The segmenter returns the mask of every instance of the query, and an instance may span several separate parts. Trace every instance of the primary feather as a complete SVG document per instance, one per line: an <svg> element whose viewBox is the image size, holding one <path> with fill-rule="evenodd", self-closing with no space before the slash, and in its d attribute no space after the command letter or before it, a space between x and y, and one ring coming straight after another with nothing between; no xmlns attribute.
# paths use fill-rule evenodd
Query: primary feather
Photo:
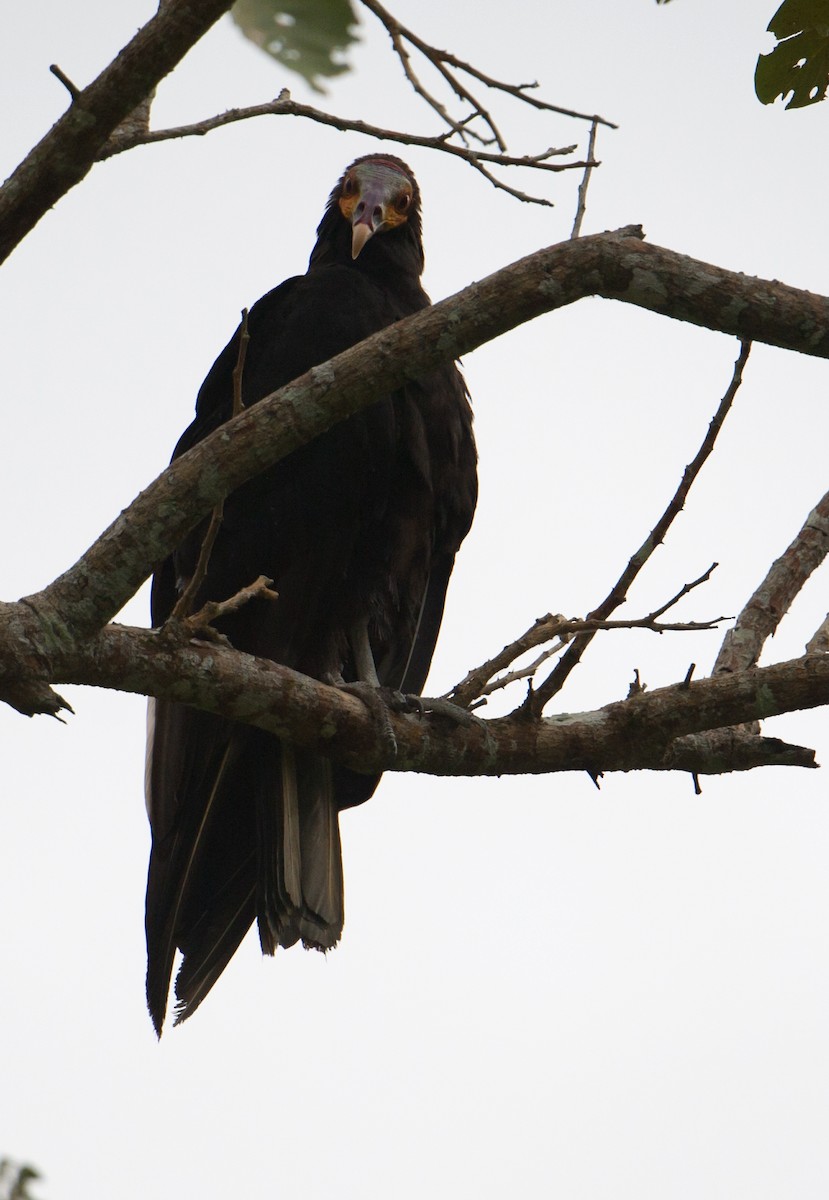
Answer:
<svg viewBox="0 0 829 1200"><path fill-rule="evenodd" d="M449 365L401 388L323 434L226 498L221 526L196 603L227 598L263 574L274 580L279 601L255 600L218 623L233 645L320 679L359 680L368 649L381 684L416 694L422 690L435 646L454 557L471 523L476 497L476 460L467 392L455 365ZM343 889L338 813L369 798L380 779L350 771L261 731L167 701L151 701L146 790L152 837L146 908L148 1005L157 1033L162 1029L176 950L184 956L176 981L177 1021L189 1017L213 986L255 919L264 953L298 942L324 951L338 943L343 924ZM250 311L242 393L246 407L388 324L429 305L419 280L423 266L419 190L409 167L391 156L368 156L350 165L331 194L305 276L290 279L263 297ZM199 389L195 419L176 446L175 459L230 418L239 341L238 329ZM204 531L201 525L157 571L153 583L152 624L163 624L195 568Z"/></svg>

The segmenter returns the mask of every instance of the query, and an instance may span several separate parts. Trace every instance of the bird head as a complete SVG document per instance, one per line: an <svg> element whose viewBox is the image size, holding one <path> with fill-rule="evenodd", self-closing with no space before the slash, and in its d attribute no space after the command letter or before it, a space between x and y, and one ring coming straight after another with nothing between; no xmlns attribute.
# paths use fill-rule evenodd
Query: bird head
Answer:
<svg viewBox="0 0 829 1200"><path fill-rule="evenodd" d="M368 157L357 161L349 167L340 181L337 202L340 212L352 227L352 258L356 260L369 239L376 233L390 231L407 223L414 203L416 185L410 170L397 158Z"/></svg>
<svg viewBox="0 0 829 1200"><path fill-rule="evenodd" d="M394 243L401 249L404 242L409 252L414 251L418 275L423 267L419 190L412 171L403 161L391 155L369 155L355 160L345 171L331 194L324 218L318 229L319 239L311 259L312 263L345 255L347 240L349 257L353 262L360 257L369 241L377 235L378 242L390 249Z"/></svg>

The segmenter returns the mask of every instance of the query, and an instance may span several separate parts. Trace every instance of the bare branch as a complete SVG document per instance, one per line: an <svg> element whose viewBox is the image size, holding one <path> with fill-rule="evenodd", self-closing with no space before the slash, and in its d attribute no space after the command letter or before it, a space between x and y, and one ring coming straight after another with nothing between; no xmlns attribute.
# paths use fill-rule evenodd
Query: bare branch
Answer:
<svg viewBox="0 0 829 1200"><path fill-rule="evenodd" d="M221 638L212 627L215 622L222 617L237 611L255 599L278 600L278 593L272 590L273 580L261 574L252 584L239 590L234 596L222 601L207 601L197 612L183 618L176 618L175 612L169 622L164 625L164 633L171 629L174 636L178 636L177 624L179 629L185 629L190 636L207 634L214 638Z"/></svg>
<svg viewBox="0 0 829 1200"><path fill-rule="evenodd" d="M540 666L555 654L561 652L575 634L605 631L641 629L657 633L710 631L726 618L722 616L703 621L679 622L663 622L658 619L688 593L706 581L717 564L713 564L702 576L685 586L666 603L644 617L614 620L590 618L566 618L559 614L539 618L530 629L485 663L467 673L463 680L444 696L455 705L468 708L481 697L487 696L515 682L533 677ZM549 642L555 642L526 666L510 670L504 675L494 678L528 651Z"/></svg>
<svg viewBox="0 0 829 1200"><path fill-rule="evenodd" d="M829 299L714 267L641 242L629 227L614 234L591 235L542 250L385 330L309 373L247 410L180 459L127 508L77 563L29 602L42 616L43 653L67 636L85 636L102 627L134 593L156 563L169 555L219 498L370 401L543 312L552 311L587 295L603 295L713 328L829 358Z"/></svg>
<svg viewBox="0 0 829 1200"><path fill-rule="evenodd" d="M571 234L571 238L576 238L580 236L582 224L586 209L586 198L591 174L594 164L598 122L594 119L591 125L587 151L588 162L584 169L584 174L578 190L578 196L577 209Z"/></svg>
<svg viewBox="0 0 829 1200"><path fill-rule="evenodd" d="M713 449L716 439L742 380L742 373L750 351L750 342L743 341L728 389L722 399L701 446L694 459L686 468L679 486L667 507L649 535L631 558L618 581L604 601L590 614L590 618L605 619L625 601L629 588L657 547L664 539L674 519L682 509L691 487ZM589 631L577 637L554 669L540 687L530 693L524 705L526 712L539 716L545 705L563 686L570 673L578 663L594 635ZM710 569L707 574L686 589L695 586L710 574ZM675 603L685 590L669 603Z"/></svg>
<svg viewBox="0 0 829 1200"><path fill-rule="evenodd" d="M200 548L199 557L193 574L176 602L171 615L171 620L178 621L187 616L204 581L214 545L223 521L225 496L221 496L216 502ZM238 416L242 411L242 385L244 366L249 342L248 321L248 308L242 309L242 318L237 359L232 374L233 395L232 416Z"/></svg>
<svg viewBox="0 0 829 1200"><path fill-rule="evenodd" d="M549 159L573 153L577 146L551 147L536 155L517 156L472 149L447 142L445 134L431 137L379 127L361 120L347 119L292 100L286 89L273 101L249 107L232 109L196 123L159 130L119 130L103 147L99 155L102 160L138 146L191 136L203 136L226 125L263 116L290 116L299 117L343 131L352 131L384 141L425 148L453 156L467 163L486 177L492 185L525 201L550 206L549 200L522 192L506 184L488 171L483 164L505 167L520 167L556 173L599 165L591 161L576 160L564 163L552 163Z"/></svg>
<svg viewBox="0 0 829 1200"><path fill-rule="evenodd" d="M486 109L475 96L470 93L458 73L468 75L492 90L499 91L539 110L617 128L615 124L597 115L590 115L554 105L527 94L528 90L536 88L537 83L514 85L507 84L483 73L479 69L448 52L433 47L403 25L376 0L360 0L379 19L388 32L406 74L419 94L430 104L455 131L465 133L469 118L467 117L459 131L454 119L444 112L443 107L417 87L410 73L410 59L403 43L408 42L438 71L458 97L472 106L472 117L480 117L489 131L489 138L504 149L506 144Z"/></svg>
<svg viewBox="0 0 829 1200"><path fill-rule="evenodd" d="M487 684L499 672L504 670L525 653L557 637L566 620L561 614L548 614L540 618L522 635L507 645L495 656L467 673L463 680L446 693L446 698L461 707L467 707L474 701L484 694Z"/></svg>
<svg viewBox="0 0 829 1200"><path fill-rule="evenodd" d="M459 724L440 716L389 715L398 751L392 756L362 700L273 663L219 645L181 644L159 632L112 625L82 645L65 649L55 664L55 680L169 697L262 728L362 771L401 770L455 776L584 771L694 769L700 774L779 762L814 765L811 752L766 739L753 739L753 746L728 732L713 756L710 742L675 749L675 738L788 711L829 702L829 655L814 655L733 675L720 675L639 694L588 713L562 714L532 722L517 716Z"/></svg>

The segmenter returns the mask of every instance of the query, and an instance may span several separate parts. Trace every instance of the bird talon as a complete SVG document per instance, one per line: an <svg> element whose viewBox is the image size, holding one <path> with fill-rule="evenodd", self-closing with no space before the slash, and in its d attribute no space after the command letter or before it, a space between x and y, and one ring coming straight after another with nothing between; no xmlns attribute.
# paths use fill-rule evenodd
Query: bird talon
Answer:
<svg viewBox="0 0 829 1200"><path fill-rule="evenodd" d="M390 713L394 710L389 698L389 690L362 681L340 682L335 685L338 689L354 696L362 701L374 723L380 741L385 751L392 759L396 758L398 749L397 742L392 726Z"/></svg>
<svg viewBox="0 0 829 1200"><path fill-rule="evenodd" d="M419 705L421 715L432 715L445 718L460 726L468 727L473 725L484 726L485 722L473 712L459 706L444 698L434 698L416 697Z"/></svg>

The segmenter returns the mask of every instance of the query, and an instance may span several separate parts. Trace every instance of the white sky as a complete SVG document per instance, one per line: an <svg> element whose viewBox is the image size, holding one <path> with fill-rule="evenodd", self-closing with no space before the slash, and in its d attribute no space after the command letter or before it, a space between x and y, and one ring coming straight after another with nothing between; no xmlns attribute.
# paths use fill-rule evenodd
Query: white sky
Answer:
<svg viewBox="0 0 829 1200"><path fill-rule="evenodd" d="M827 1196L829 830L824 773L778 769L707 781L699 798L685 776L574 777L448 781L388 775L373 802L343 817L348 917L343 945L327 958L295 951L264 961L249 938L196 1018L156 1043L144 1006L143 895L149 841L142 799L143 700L66 688L77 715L65 726L1 711L0 897L4 974L0 995L0 1152L39 1166L43 1199L264 1196L366 1200L554 1195L573 1199ZM244 306L305 265L326 196L344 165L377 144L295 121L271 119L136 152L100 166L41 222L0 277L3 521L0 596L9 600L41 587L69 563L162 467L190 416L198 385ZM827 293L827 106L796 113L760 107L752 95L753 62L776 1L603 0L457 4L395 0L393 11L425 36L511 82L539 78L545 98L618 120L619 133L602 132L584 232L641 221L652 241L745 272ZM459 561L430 688L441 691L548 610L583 613L603 597L670 497L730 378L734 340L597 300L542 319L471 355L465 365L477 412L482 494L477 522ZM715 578L681 607L688 619L736 613L826 488L826 365L757 346L719 446L669 539L631 593L628 614L643 614L718 560ZM8 13L0 51L3 176L62 112L65 94L46 68L55 61L80 85L89 81L154 10L151 0L45 2ZM552 179L553 210L518 205L457 162L404 149L424 192L428 289L436 299L570 231L577 177ZM225 19L159 91L155 124L177 123L273 96L286 84L300 100L314 98L245 42ZM595 644L560 701L570 711L622 697L636 666L651 688L710 667L720 636L619 634ZM323 104L377 123L434 133L437 123L408 96L380 32L366 21L354 68ZM812 580L763 661L796 656L829 607L825 571ZM495 103L516 153L567 143L582 129ZM766 731L828 751L823 714L768 721ZM142 592L123 619L144 624L148 601Z"/></svg>

